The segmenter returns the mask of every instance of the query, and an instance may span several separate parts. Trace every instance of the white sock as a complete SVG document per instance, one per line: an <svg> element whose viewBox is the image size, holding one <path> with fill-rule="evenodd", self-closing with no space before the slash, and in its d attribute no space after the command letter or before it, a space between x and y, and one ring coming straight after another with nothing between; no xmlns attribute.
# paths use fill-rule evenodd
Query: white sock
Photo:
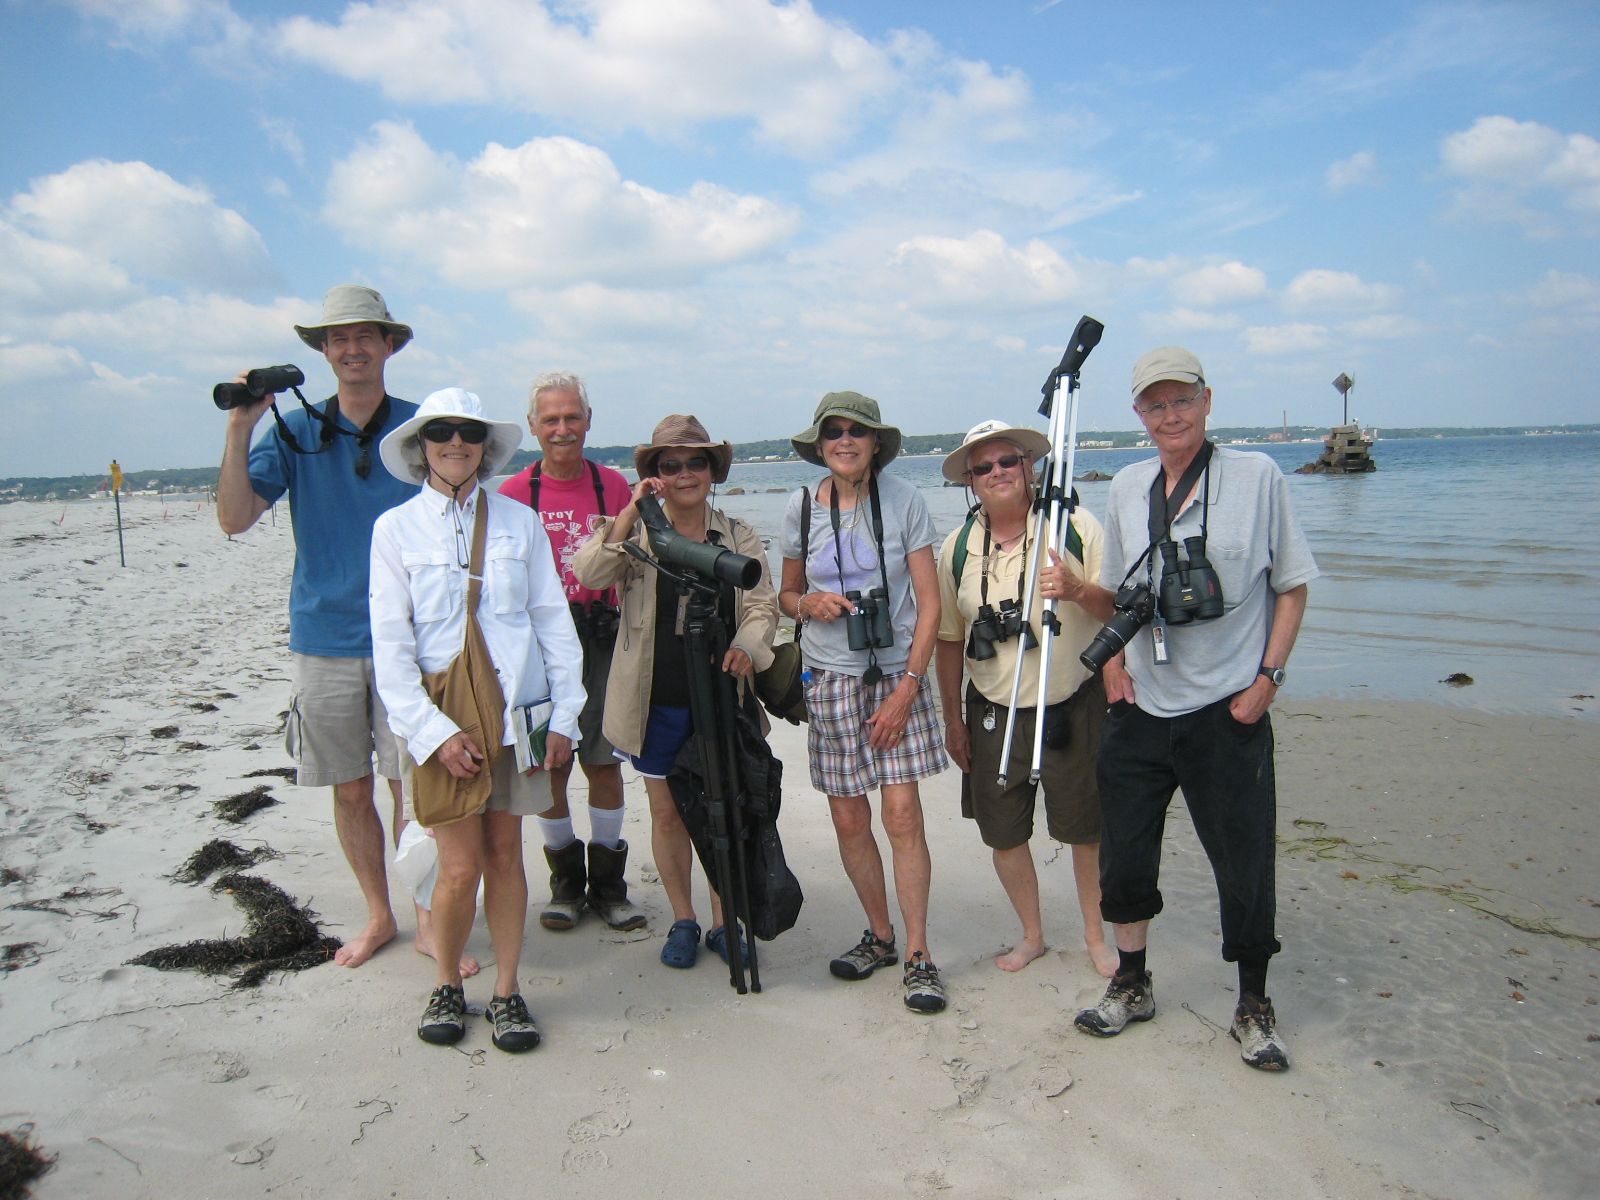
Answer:
<svg viewBox="0 0 1600 1200"><path fill-rule="evenodd" d="M624 822L625 804L613 809L598 808L589 804L588 809L590 818L591 842L599 844L608 849L618 849Z"/></svg>
<svg viewBox="0 0 1600 1200"><path fill-rule="evenodd" d="M574 825L570 816L561 818L549 819L542 817L535 817L546 848L552 850L560 850L572 843L575 839Z"/></svg>

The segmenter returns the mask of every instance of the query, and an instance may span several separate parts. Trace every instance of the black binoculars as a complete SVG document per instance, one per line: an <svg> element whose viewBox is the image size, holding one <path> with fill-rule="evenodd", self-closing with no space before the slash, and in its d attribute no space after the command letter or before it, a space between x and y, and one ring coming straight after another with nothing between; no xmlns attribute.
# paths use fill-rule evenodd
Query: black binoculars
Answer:
<svg viewBox="0 0 1600 1200"><path fill-rule="evenodd" d="M1014 599L1002 599L998 611L989 604L982 605L971 627L966 655L975 661L984 661L996 657L995 644L1020 636L1023 652L1035 648L1038 644L1031 625L1023 623L1022 610Z"/></svg>
<svg viewBox="0 0 1600 1200"><path fill-rule="evenodd" d="M246 373L244 384L229 382L216 384L213 391L213 399L217 408L225 411L253 403L265 396L298 387L306 381L299 367L286 364L270 367L253 369Z"/></svg>
<svg viewBox="0 0 1600 1200"><path fill-rule="evenodd" d="M845 616L849 650L884 649L894 646L893 630L890 618L890 608L886 590L881 586L870 589L864 597L859 590L847 591L846 598L854 605L854 610Z"/></svg>
<svg viewBox="0 0 1600 1200"><path fill-rule="evenodd" d="M1224 606L1221 586L1217 575L1205 556L1205 540L1200 535L1183 539L1188 562L1178 563L1176 544L1169 539L1161 543L1159 548L1163 561L1159 608L1162 616L1169 625L1181 625L1196 620L1211 620L1222 615Z"/></svg>
<svg viewBox="0 0 1600 1200"><path fill-rule="evenodd" d="M569 605L576 630L585 643L604 649L614 645L620 622L620 614L616 609L599 600L591 600L586 603L573 602Z"/></svg>

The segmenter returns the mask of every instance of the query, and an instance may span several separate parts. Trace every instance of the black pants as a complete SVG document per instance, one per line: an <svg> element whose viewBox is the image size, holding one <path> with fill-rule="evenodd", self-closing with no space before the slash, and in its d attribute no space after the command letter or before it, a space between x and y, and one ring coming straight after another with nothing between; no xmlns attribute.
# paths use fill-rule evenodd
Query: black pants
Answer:
<svg viewBox="0 0 1600 1200"><path fill-rule="evenodd" d="M1240 724L1231 715L1225 699L1191 713L1169 718L1155 717L1128 703L1113 704L1105 722L1097 769L1102 808L1101 872L1102 916L1114 924L1150 920L1164 908L1158 881L1165 816L1175 790L1180 788L1215 876L1220 902L1224 960L1267 958L1282 948L1274 936L1276 807L1272 731L1268 714L1253 726Z"/></svg>

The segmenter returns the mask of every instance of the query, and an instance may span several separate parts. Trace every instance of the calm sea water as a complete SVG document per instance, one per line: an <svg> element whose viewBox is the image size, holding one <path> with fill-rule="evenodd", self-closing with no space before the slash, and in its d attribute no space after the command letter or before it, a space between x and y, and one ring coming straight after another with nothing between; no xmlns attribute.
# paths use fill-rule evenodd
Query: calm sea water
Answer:
<svg viewBox="0 0 1600 1200"><path fill-rule="evenodd" d="M1489 711L1561 713L1600 721L1600 601L1600 502L1596 496L1600 435L1382 440L1373 449L1380 469L1364 476L1299 476L1292 470L1316 457L1318 445L1261 446L1287 474L1296 510L1321 569L1291 665L1290 695L1422 699ZM791 463L736 465L727 485L746 488L746 495L720 497L716 503L775 539L789 491L821 476L817 468ZM964 489L942 487L938 458L901 458L889 470L925 489L932 516L942 535L963 520L968 499ZM1079 450L1075 471L1111 473L1152 454L1150 450ZM1097 516L1103 516L1109 483L1079 483L1081 501ZM1475 683L1456 689L1441 682L1454 672L1470 675Z"/></svg>

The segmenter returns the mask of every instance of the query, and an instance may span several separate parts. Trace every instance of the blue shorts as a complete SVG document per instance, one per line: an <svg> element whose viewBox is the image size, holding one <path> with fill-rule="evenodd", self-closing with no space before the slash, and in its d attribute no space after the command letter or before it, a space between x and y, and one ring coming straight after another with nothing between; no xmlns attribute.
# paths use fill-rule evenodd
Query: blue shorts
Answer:
<svg viewBox="0 0 1600 1200"><path fill-rule="evenodd" d="M691 713L688 708L652 706L649 712L642 750L639 756L626 756L627 760L646 778L664 779L668 776L680 750L694 732ZM618 750L618 758L625 757Z"/></svg>

